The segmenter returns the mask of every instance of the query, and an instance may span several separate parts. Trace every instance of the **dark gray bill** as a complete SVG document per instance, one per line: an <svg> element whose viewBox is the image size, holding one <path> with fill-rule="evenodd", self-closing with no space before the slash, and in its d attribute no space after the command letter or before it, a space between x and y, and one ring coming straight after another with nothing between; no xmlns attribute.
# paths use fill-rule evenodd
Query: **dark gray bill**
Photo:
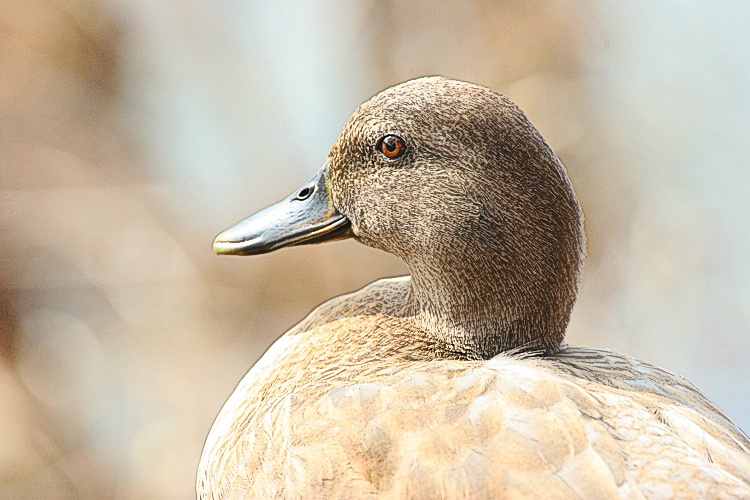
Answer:
<svg viewBox="0 0 750 500"><path fill-rule="evenodd" d="M349 220L338 212L331 201L327 163L316 175L286 199L255 214L218 235L213 244L214 251L221 255L253 255L266 253L288 246L318 243L351 237Z"/></svg>

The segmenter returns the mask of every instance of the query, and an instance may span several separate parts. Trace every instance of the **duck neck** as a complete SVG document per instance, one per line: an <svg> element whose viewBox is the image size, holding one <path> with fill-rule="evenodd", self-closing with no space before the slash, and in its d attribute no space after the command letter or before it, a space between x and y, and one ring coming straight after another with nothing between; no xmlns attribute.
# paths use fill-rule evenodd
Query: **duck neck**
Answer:
<svg viewBox="0 0 750 500"><path fill-rule="evenodd" d="M545 274L545 266L519 266L519 260L529 256L520 255L509 259L507 254L482 247L475 252L465 252L452 262L423 260L409 263L412 277L405 310L417 320L444 349L470 359L488 359L500 353L510 351L533 351L551 353L558 350L562 342L575 296L576 276L571 276L566 285L573 292L567 292L559 288L560 274ZM537 271L523 273L523 268Z"/></svg>

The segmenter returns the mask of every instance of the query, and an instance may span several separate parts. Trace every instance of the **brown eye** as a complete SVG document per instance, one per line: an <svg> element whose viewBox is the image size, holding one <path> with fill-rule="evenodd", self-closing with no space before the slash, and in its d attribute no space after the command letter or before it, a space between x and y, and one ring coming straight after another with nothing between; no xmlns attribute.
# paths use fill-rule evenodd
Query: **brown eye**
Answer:
<svg viewBox="0 0 750 500"><path fill-rule="evenodd" d="M406 145L403 139L394 135L388 135L380 140L377 146L378 151L379 151L389 159L395 159L401 156L406 151Z"/></svg>

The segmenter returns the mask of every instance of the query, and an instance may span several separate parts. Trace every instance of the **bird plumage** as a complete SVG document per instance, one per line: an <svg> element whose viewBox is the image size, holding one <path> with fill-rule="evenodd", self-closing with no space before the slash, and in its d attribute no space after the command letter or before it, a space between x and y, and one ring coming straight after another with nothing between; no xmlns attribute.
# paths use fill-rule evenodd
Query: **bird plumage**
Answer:
<svg viewBox="0 0 750 500"><path fill-rule="evenodd" d="M362 497L461 498L535 497L558 498L750 497L750 440L690 383L671 373L626 356L599 349L566 346L562 341L577 289L584 249L581 211L563 166L519 109L503 96L482 87L440 78L427 78L401 84L378 95L357 110L345 127L319 176L296 195L216 238L219 253L259 253L282 246L349 236L400 256L409 266L413 276L377 281L361 290L326 302L279 339L243 379L221 411L210 432L200 462L197 487L199 497L354 498ZM385 134L397 134L408 148L402 157L379 156L375 146ZM279 219L271 240L265 237L278 214L295 213L294 223ZM304 220L306 203L316 207L314 220Z"/></svg>

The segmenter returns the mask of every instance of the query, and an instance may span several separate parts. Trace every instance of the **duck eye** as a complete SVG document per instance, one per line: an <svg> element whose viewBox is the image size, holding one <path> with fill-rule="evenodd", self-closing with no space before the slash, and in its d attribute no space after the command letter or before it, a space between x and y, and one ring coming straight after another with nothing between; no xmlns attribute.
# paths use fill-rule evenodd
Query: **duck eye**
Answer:
<svg viewBox="0 0 750 500"><path fill-rule="evenodd" d="M403 139L394 135L388 135L381 139L376 147L376 149L389 159L395 159L401 156L406 151L406 145Z"/></svg>

